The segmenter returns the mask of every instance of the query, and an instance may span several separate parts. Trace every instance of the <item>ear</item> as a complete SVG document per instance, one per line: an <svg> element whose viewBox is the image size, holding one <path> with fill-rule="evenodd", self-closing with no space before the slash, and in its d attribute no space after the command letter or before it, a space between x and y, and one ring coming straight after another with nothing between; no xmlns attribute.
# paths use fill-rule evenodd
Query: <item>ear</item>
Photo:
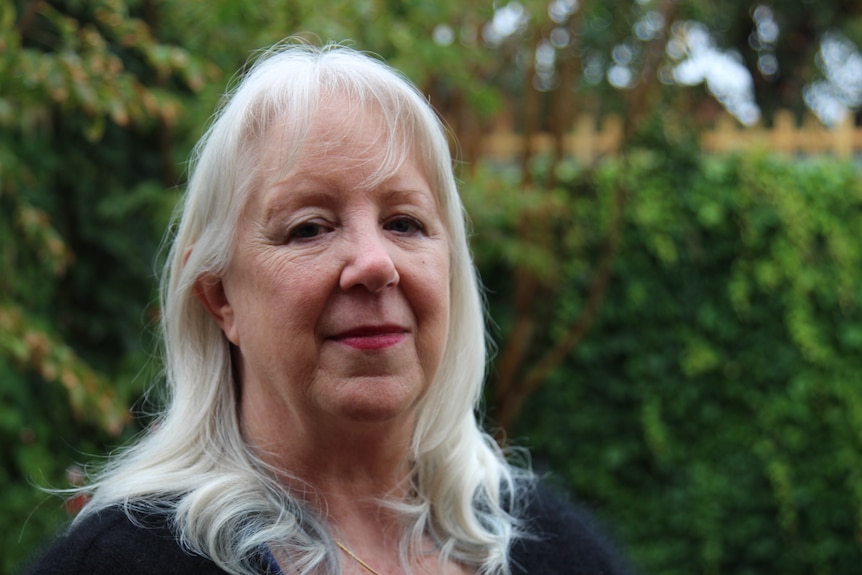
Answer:
<svg viewBox="0 0 862 575"><path fill-rule="evenodd" d="M203 273L195 280L193 291L195 297L216 322L225 334L229 341L238 347L240 343L234 312L226 293L223 279L210 273Z"/></svg>

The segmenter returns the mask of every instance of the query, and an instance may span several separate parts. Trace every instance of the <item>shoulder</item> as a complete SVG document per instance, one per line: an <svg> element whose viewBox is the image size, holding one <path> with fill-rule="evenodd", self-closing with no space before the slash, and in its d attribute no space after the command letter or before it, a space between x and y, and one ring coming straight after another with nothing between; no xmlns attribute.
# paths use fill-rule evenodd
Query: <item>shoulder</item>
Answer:
<svg viewBox="0 0 862 575"><path fill-rule="evenodd" d="M56 539L27 573L31 575L72 575L76 574L103 575L122 573L126 575L167 575L193 573L201 575L225 575L212 561L190 554L181 547L171 532L164 516L142 516L133 520L120 508L110 508L95 513L74 524L68 531Z"/></svg>
<svg viewBox="0 0 862 575"><path fill-rule="evenodd" d="M585 510L574 505L547 487L538 484L526 490L521 518L526 535L514 542L511 553L512 575L528 574L532 575L568 573L575 575L630 575L631 571L622 553L605 533L595 518Z"/></svg>

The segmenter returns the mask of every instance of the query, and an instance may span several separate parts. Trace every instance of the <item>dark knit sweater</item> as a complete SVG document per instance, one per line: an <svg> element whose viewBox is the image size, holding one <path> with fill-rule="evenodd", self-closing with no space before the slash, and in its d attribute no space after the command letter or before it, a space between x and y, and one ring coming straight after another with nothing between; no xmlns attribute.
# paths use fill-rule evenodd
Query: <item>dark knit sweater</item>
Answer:
<svg viewBox="0 0 862 575"><path fill-rule="evenodd" d="M150 517L142 522L132 523L121 509L112 508L90 516L54 542L28 573L35 575L225 575L211 560L183 551L163 519ZM622 575L628 573L623 560L613 546L601 533L588 514L570 505L543 488L538 488L532 494L525 514L526 528L534 537L516 540L511 551L512 575Z"/></svg>

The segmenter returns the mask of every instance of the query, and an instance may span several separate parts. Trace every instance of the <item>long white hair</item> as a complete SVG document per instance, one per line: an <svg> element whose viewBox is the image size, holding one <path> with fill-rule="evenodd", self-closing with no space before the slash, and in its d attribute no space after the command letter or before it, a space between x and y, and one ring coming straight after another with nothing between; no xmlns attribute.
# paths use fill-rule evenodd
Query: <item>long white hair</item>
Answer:
<svg viewBox="0 0 862 575"><path fill-rule="evenodd" d="M524 483L517 479L522 471L509 465L492 439L481 429L476 415L486 363L486 339L481 292L469 250L462 203L458 195L446 131L422 94L400 74L374 58L341 46L315 47L289 42L277 45L257 59L226 99L192 156L189 185L176 220L161 286L162 321L167 399L165 411L138 441L114 457L91 484L92 498L80 517L120 504L131 510L166 512L182 543L232 573L255 573L261 550L267 547L292 560L297 573L340 573L338 554L326 524L285 488L242 438L238 413L238 382L232 369L230 343L194 295L195 280L205 273L220 275L228 265L240 213L261 175L262 143L273 129L284 130L282 157L286 166L298 155L321 97L336 93L380 114L387 136L385 156L394 167L410 154L420 162L434 191L449 236L451 302L448 338L438 375L419 405L410 456L412 464L411 495L407 500L386 503L403 514L407 525L401 546L404 565L427 533L436 540L443 558L462 562L482 573L509 573L508 550L519 532L514 506Z"/></svg>

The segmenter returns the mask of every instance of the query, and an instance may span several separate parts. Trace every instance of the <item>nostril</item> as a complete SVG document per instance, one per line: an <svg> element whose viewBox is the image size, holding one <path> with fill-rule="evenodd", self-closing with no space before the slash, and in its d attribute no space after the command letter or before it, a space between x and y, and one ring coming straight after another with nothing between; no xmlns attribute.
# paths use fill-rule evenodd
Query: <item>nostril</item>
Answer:
<svg viewBox="0 0 862 575"><path fill-rule="evenodd" d="M341 288L345 290L360 286L373 293L380 291L387 287L397 285L400 280L400 276L391 254L381 242L362 242L354 245L354 254L345 264L340 279Z"/></svg>

